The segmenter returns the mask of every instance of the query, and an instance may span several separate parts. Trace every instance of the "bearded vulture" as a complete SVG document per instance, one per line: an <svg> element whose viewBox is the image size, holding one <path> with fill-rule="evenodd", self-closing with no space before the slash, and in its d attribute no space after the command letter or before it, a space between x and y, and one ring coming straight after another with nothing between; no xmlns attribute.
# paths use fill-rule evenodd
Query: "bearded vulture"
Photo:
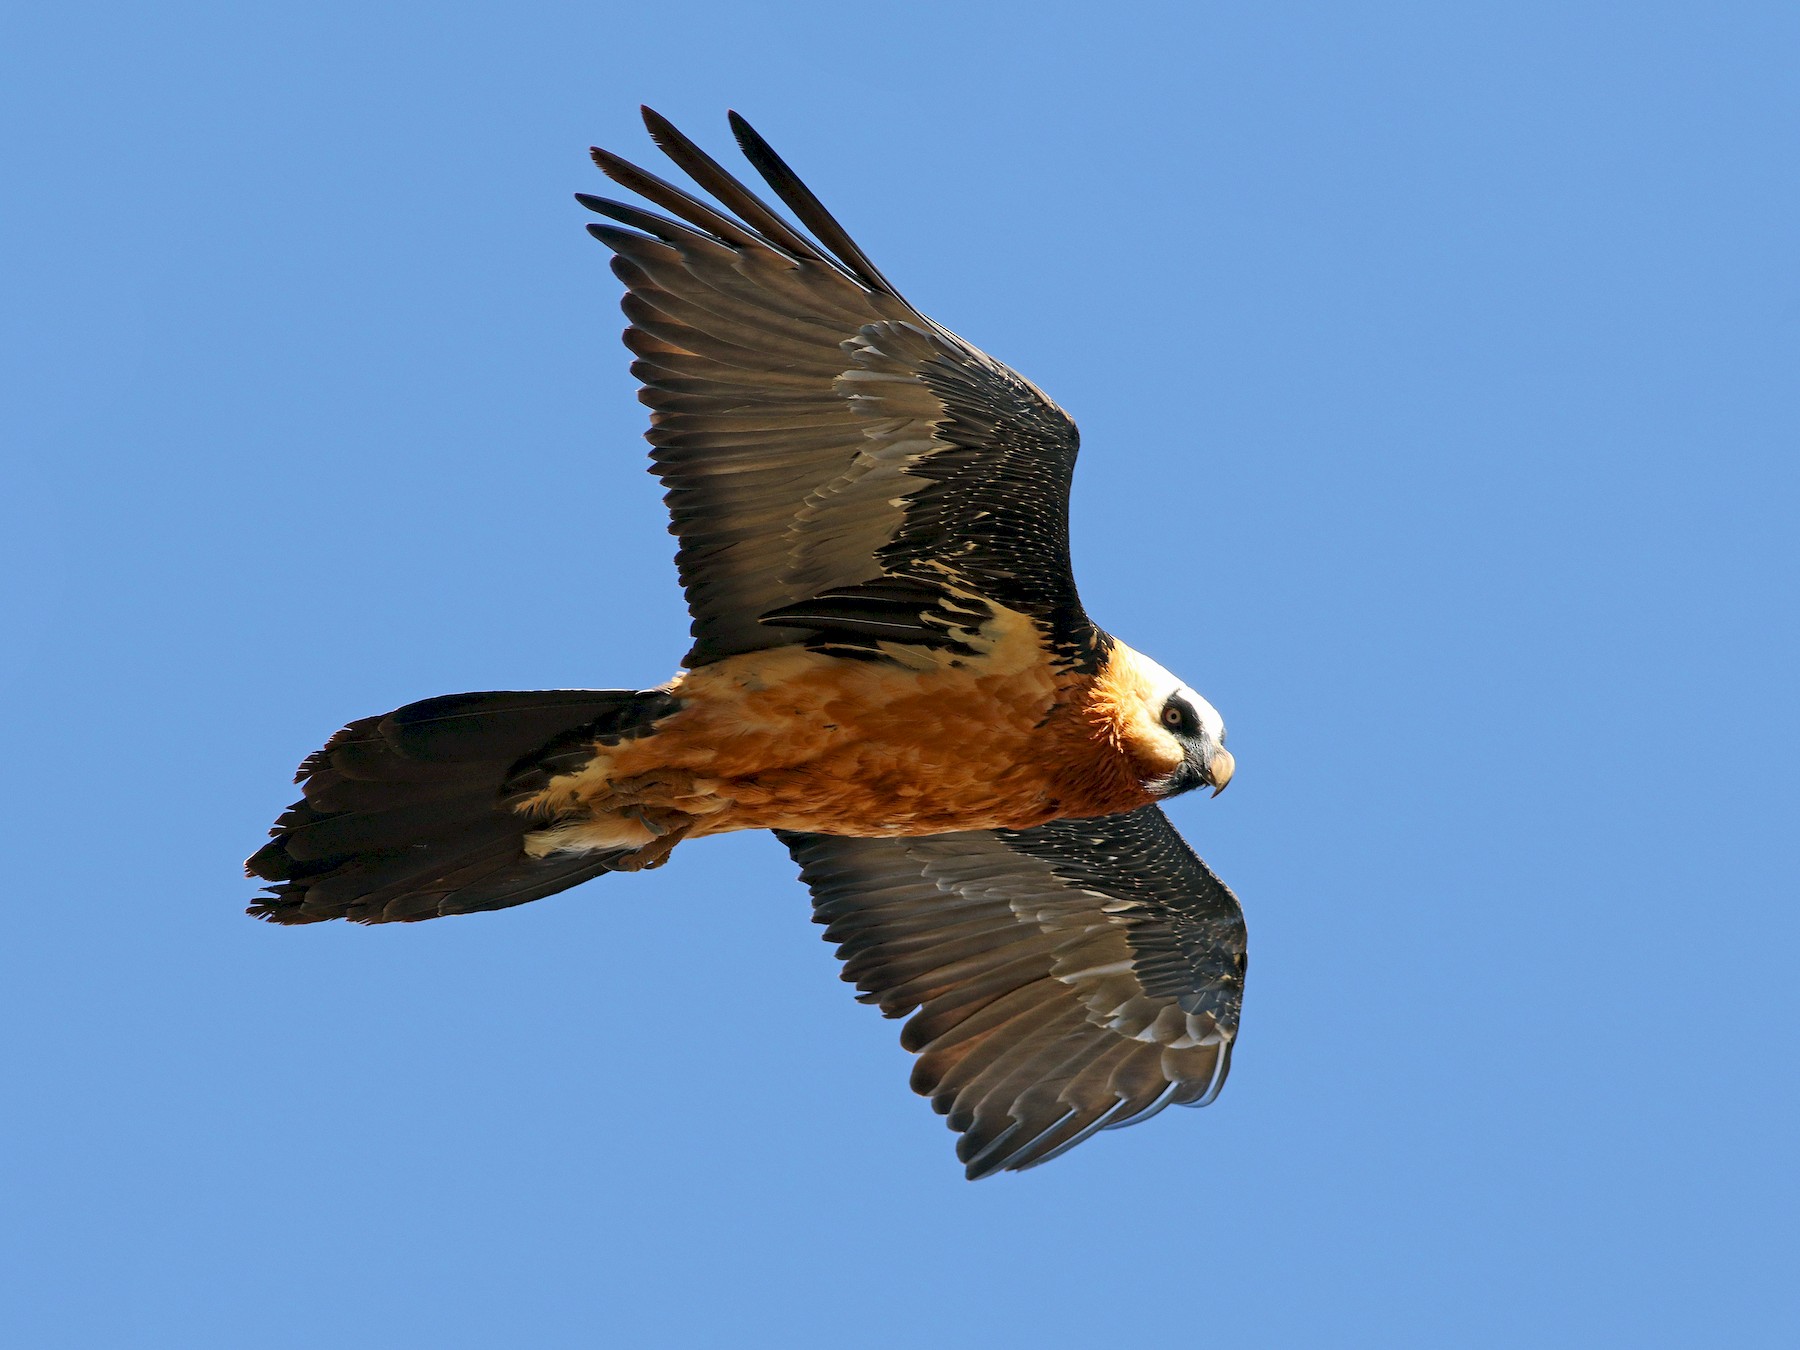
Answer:
<svg viewBox="0 0 1800 1350"><path fill-rule="evenodd" d="M587 226L613 253L656 473L665 487L694 637L680 673L660 688L450 694L349 723L299 767L303 798L282 815L246 870L271 884L249 912L277 923L414 921L521 905L606 873L659 867L686 838L768 828L791 850L848 980L889 1018L909 1017L901 1041L918 1056L912 1085L949 1119L969 1178L1035 1166L1101 1130L1216 1097L1227 1076L1245 976L1246 929L1235 897L1177 835L1156 803L1198 786L1222 790L1234 773L1221 715L1192 688L1088 619L1071 576L1067 507L1078 436L1071 419L1033 384L912 308L767 143L735 112L730 123L745 158L793 215L785 216L658 115L644 110L651 137L703 196L596 148L599 169L652 207L577 194L604 222Z"/></svg>

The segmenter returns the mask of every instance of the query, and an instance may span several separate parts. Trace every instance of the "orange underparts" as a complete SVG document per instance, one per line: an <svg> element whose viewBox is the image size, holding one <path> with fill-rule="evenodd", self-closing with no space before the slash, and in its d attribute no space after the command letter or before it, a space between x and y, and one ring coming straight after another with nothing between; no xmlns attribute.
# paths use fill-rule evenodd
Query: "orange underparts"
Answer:
<svg viewBox="0 0 1800 1350"><path fill-rule="evenodd" d="M1134 809L1152 800L1142 784L1172 767L1140 745L1130 649L1093 677L1056 673L1034 628L1020 621L1000 624L988 652L970 660L903 652L909 664L842 659L796 647L740 655L684 674L667 686L683 705L645 737L597 749L589 765L554 782L526 806L547 820L530 845L534 853L576 848L645 848L659 862L680 838L758 827L866 836L916 835L985 828L1028 828L1056 818L1106 815Z"/></svg>

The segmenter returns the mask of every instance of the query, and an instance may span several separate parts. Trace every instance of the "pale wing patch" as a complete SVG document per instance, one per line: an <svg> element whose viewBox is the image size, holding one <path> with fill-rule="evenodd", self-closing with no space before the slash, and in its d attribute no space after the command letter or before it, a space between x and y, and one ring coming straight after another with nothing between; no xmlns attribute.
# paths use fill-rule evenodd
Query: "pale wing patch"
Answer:
<svg viewBox="0 0 1800 1350"><path fill-rule="evenodd" d="M786 590L799 597L867 579L872 574L871 561L896 536L904 520L904 497L919 484L908 481L908 470L946 447L935 432L946 413L943 405L919 378L917 366L937 353L915 326L891 322L867 325L842 346L855 365L837 378L832 388L856 412L865 442L845 472L808 494L788 530L794 561L781 577Z"/></svg>
<svg viewBox="0 0 1800 1350"><path fill-rule="evenodd" d="M1003 900L1021 921L1033 924L1056 942L1050 974L1077 991L1090 1022L1130 1039L1178 1050L1217 1045L1224 1039L1211 1013L1188 1014L1167 999L1147 995L1137 974L1128 935L1127 916L1143 905L1058 881L1049 866L997 851L991 865L971 867L966 846L936 845L926 838L911 845L924 864L922 872L945 890L973 899Z"/></svg>

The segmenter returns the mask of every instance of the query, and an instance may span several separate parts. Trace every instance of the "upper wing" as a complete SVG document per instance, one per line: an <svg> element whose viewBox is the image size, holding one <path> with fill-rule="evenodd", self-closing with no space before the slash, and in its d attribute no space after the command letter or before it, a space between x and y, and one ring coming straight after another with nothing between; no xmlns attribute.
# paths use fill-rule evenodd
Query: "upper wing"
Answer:
<svg viewBox="0 0 1800 1350"><path fill-rule="evenodd" d="M1071 420L1032 384L921 315L903 299L755 131L733 113L732 126L747 158L820 243L807 238L662 118L646 108L645 121L661 149L720 204L716 207L601 149L593 155L607 175L680 219L580 193L582 204L631 228L588 226L615 253L642 399L653 411L648 435L680 545L677 561L694 620L688 666L798 641L854 655L879 655L883 640L944 648L959 645L956 630L982 622L990 599L1033 616L1060 653L1079 662L1088 653L1091 632L1069 573L1067 503L1078 438Z"/></svg>
<svg viewBox="0 0 1800 1350"><path fill-rule="evenodd" d="M1206 1105L1224 1084L1238 1023L1246 962L1246 930L1237 900L1190 849L1156 806L1124 815L1054 823L1024 831L980 831L907 838L860 838L782 833L815 899L815 917L846 963L842 975L891 1018L915 1014L902 1031L902 1045L919 1054L911 1083L962 1134L957 1151L971 1179L1046 1162L1098 1130L1134 1123L1171 1104Z"/></svg>

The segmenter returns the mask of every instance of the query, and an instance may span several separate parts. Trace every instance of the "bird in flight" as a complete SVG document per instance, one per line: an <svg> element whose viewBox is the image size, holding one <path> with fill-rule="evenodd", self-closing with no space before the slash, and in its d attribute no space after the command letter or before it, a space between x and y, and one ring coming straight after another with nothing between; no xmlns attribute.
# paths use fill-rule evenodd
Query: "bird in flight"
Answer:
<svg viewBox="0 0 1800 1350"><path fill-rule="evenodd" d="M1176 833L1156 803L1195 788L1223 789L1234 772L1221 715L1192 688L1088 619L1071 576L1067 504L1079 437L1071 419L1033 384L912 308L762 137L733 112L730 124L743 155L793 216L784 216L659 115L643 110L651 137L701 195L596 148L599 169L650 206L577 194L604 222L587 228L613 251L656 474L665 487L695 639L678 676L655 690L488 691L437 697L349 723L299 766L303 798L282 815L246 871L271 883L249 912L279 924L408 922L525 904L606 873L659 867L685 839L770 828L790 850L859 998L906 1022L901 1042L918 1056L911 1084L947 1117L970 1178L1042 1164L1102 1129L1138 1122L1169 1104L1206 1105L1223 1086L1238 1025L1247 941L1238 901Z"/></svg>

